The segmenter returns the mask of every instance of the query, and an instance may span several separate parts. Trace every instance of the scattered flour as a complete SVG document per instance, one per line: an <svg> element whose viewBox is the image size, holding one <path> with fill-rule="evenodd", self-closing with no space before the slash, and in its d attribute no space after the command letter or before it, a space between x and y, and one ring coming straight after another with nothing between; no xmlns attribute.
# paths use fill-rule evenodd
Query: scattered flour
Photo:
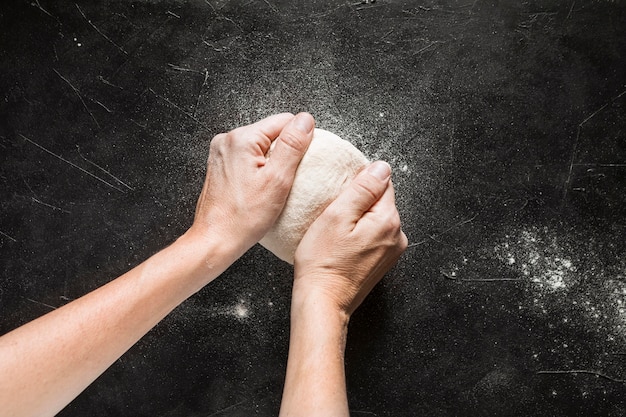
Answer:
<svg viewBox="0 0 626 417"><path fill-rule="evenodd" d="M588 232L574 229L563 230L547 227L527 226L517 230L512 230L494 242L480 248L470 254L466 253L441 271L447 278L461 282L481 281L471 277L490 277L486 281L500 281L498 267L510 272L501 276L523 290L525 295L519 299L517 310L535 316L548 324L549 328L577 329L575 333L586 335L581 339L573 339L554 340L548 353L565 357L583 340L589 344L597 344L596 351L626 351L626 255L622 249L607 252L606 248L615 237L601 235L602 241L590 238ZM542 357L539 351L530 353Z"/></svg>
<svg viewBox="0 0 626 417"><path fill-rule="evenodd" d="M526 279L526 292L530 295L520 306L520 310L526 306L540 316L547 317L556 325L577 326L598 335L598 341L622 344L626 343L626 265L618 263L617 270L606 263L596 251L601 250L597 242L584 241L584 237L573 232L570 237L566 234L558 235L553 230L546 227L530 227L506 236L493 247L495 257L518 275Z"/></svg>
<svg viewBox="0 0 626 417"><path fill-rule="evenodd" d="M232 315L236 318L241 320L245 319L250 315L250 311L249 308L244 300L241 300L231 308L229 312Z"/></svg>
<svg viewBox="0 0 626 417"><path fill-rule="evenodd" d="M517 236L506 235L504 240L494 247L495 256L509 267L515 270L535 284L539 290L545 290L549 292L566 291L578 282L577 268L571 259L571 254L567 253L567 249L560 245L557 237L550 234L547 228L540 229L536 228L524 230Z"/></svg>

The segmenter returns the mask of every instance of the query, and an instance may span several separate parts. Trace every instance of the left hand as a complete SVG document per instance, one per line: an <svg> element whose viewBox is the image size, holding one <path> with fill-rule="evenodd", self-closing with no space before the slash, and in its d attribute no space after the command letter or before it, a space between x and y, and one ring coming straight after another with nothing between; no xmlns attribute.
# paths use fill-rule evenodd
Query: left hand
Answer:
<svg viewBox="0 0 626 417"><path fill-rule="evenodd" d="M315 122L309 113L301 113L295 116L285 113L268 117L256 123L233 130L226 134L219 134L211 140L206 179L197 204L195 218L190 232L204 236L219 234L221 241L233 248L237 257L242 254L261 239L273 224L282 210L294 180L296 170L312 139ZM273 141L277 142L269 159L265 157Z"/></svg>

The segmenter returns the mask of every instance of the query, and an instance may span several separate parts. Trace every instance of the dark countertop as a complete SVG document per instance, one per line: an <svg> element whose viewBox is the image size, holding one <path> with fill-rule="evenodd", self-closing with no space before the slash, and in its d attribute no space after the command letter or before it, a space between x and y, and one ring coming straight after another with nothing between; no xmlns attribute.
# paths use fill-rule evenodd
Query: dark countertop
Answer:
<svg viewBox="0 0 626 417"><path fill-rule="evenodd" d="M223 0L66 2L35 0L0 5L0 260L0 333L4 333L111 280L173 241L190 223L203 178L209 139L215 134L281 111L311 111L320 126L353 142L370 158L387 160L393 167L399 209L411 247L353 317L347 349L348 392L353 416L564 415L626 415L626 192L626 3L619 1L379 1L229 1ZM175 310L67 408L60 416L270 416L278 412L286 361L291 268L257 245L217 280Z"/></svg>

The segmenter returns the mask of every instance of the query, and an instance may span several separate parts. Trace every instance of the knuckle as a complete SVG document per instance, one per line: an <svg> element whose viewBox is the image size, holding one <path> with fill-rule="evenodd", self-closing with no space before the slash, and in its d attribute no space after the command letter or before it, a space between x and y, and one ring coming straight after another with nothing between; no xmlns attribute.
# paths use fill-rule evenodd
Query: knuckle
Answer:
<svg viewBox="0 0 626 417"><path fill-rule="evenodd" d="M282 171L275 171L270 179L269 178L270 185L274 186L279 192L287 194L291 188L293 182L293 178L291 176L287 175Z"/></svg>
<svg viewBox="0 0 626 417"><path fill-rule="evenodd" d="M401 226L401 222L399 216L397 215L393 215L388 219L387 223L390 229L395 232L395 231L399 231Z"/></svg>
<svg viewBox="0 0 626 417"><path fill-rule="evenodd" d="M245 134L245 131L237 129L237 130L232 131L227 135L228 143L234 146L243 144L244 143L248 142L248 135Z"/></svg>
<svg viewBox="0 0 626 417"><path fill-rule="evenodd" d="M365 176L359 178L353 182L353 186L358 194L364 195L368 197L373 201L377 201L380 197L380 193L375 183Z"/></svg>
<svg viewBox="0 0 626 417"><path fill-rule="evenodd" d="M408 239L404 233L402 232L400 232L400 238L398 244L399 249L403 252L407 249L408 245Z"/></svg>
<svg viewBox="0 0 626 417"><path fill-rule="evenodd" d="M219 146L226 140L227 134L223 133L217 134L219 135L214 136L210 142L210 149L213 149Z"/></svg>
<svg viewBox="0 0 626 417"><path fill-rule="evenodd" d="M244 126L232 130L227 133L222 133L216 136L220 138L219 142L224 144L226 146L237 146L245 143L250 141L250 137L249 130Z"/></svg>
<svg viewBox="0 0 626 417"><path fill-rule="evenodd" d="M291 188L293 182L293 178L288 175L282 170L277 170L273 169L265 171L265 175L261 176L261 185L263 189L269 191L274 195L279 196L283 196L285 200Z"/></svg>
<svg viewBox="0 0 626 417"><path fill-rule="evenodd" d="M288 148L295 152L301 154L305 152L306 146L306 140L303 136L292 131L286 131L281 133L279 140Z"/></svg>
<svg viewBox="0 0 626 417"><path fill-rule="evenodd" d="M400 229L400 219L393 217L391 217L387 222L387 227L391 233L397 234Z"/></svg>
<svg viewBox="0 0 626 417"><path fill-rule="evenodd" d="M246 131L248 128L248 126L241 126L233 129L228 132L228 135L231 136L235 137L244 135Z"/></svg>
<svg viewBox="0 0 626 417"><path fill-rule="evenodd" d="M336 204L330 204L323 212L324 217L332 223L338 223L345 215L344 211Z"/></svg>

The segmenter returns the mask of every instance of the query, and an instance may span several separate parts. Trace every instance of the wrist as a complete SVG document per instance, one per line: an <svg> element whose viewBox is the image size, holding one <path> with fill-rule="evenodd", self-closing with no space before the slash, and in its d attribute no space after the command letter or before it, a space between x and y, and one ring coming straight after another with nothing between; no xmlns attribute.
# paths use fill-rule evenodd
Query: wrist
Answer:
<svg viewBox="0 0 626 417"><path fill-rule="evenodd" d="M291 315L292 325L296 325L300 322L317 322L338 334L345 336L347 329L350 317L347 311L343 308L322 288L311 285L306 285L296 281L294 287L292 294Z"/></svg>
<svg viewBox="0 0 626 417"><path fill-rule="evenodd" d="M212 228L195 226L192 226L179 237L174 244L177 245L185 246L191 250L199 256L206 258L216 256L222 259L229 260L229 265L239 258L245 251L239 241L231 236L224 233L216 228Z"/></svg>
<svg viewBox="0 0 626 417"><path fill-rule="evenodd" d="M286 379L280 416L300 415L313 416L349 416L345 383L344 358L349 317L338 305L318 288L310 287L305 289L303 285L294 282L294 291L292 296L290 343Z"/></svg>
<svg viewBox="0 0 626 417"><path fill-rule="evenodd" d="M190 277L197 285L194 292L199 290L218 276L225 270L240 256L237 252L237 248L230 244L229 240L221 237L217 234L200 233L191 228L184 233L171 245L164 250L172 257L173 261L180 265L180 272L179 279L185 276Z"/></svg>

